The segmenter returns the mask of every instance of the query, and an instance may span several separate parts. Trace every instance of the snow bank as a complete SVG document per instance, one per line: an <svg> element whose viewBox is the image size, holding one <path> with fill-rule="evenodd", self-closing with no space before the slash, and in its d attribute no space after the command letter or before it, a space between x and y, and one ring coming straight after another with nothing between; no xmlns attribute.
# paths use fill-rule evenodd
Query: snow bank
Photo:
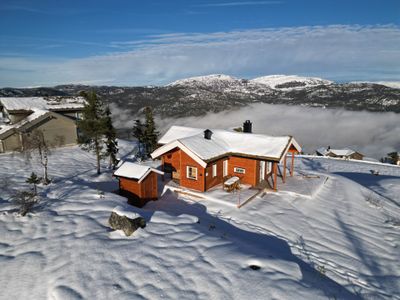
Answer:
<svg viewBox="0 0 400 300"><path fill-rule="evenodd" d="M130 219L135 219L141 217L141 215L132 210L125 207L119 206L115 206L112 211L120 216L125 216Z"/></svg>

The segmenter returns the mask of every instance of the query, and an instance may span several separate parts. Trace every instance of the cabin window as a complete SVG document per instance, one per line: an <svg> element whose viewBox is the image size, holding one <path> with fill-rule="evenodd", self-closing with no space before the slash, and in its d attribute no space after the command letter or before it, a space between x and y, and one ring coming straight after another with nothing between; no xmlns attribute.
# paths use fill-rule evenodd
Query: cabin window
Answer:
<svg viewBox="0 0 400 300"><path fill-rule="evenodd" d="M197 169L196 167L188 166L187 167L187 178L197 180Z"/></svg>
<svg viewBox="0 0 400 300"><path fill-rule="evenodd" d="M212 165L212 177L216 177L217 175L217 164L213 164L215 165Z"/></svg>
<svg viewBox="0 0 400 300"><path fill-rule="evenodd" d="M223 163L223 175L225 178L228 174L228 160L224 160Z"/></svg>
<svg viewBox="0 0 400 300"><path fill-rule="evenodd" d="M245 174L245 169L240 167L234 167L234 172L237 173L241 174Z"/></svg>

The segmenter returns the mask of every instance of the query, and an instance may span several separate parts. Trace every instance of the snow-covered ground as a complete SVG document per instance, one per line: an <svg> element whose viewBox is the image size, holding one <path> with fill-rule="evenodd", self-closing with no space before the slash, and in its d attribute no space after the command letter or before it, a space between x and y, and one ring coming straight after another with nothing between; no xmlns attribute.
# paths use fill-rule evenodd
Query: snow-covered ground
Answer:
<svg viewBox="0 0 400 300"><path fill-rule="evenodd" d="M141 209L126 206L125 199L112 192L119 186L108 170L98 177L95 173L95 158L75 146L54 151L50 159L49 173L54 182L46 187L38 187L43 199L39 207L25 217L18 216L9 200L12 190L28 188L25 180L33 169L40 174L40 168L33 160L30 165L19 155L0 155L0 275L0 299L107 299L111 298L132 299L311 299L391 298L399 299L400 281L400 167L304 156L296 162L299 181L314 176L326 177L317 192L307 195L290 190L260 195L240 209L220 202L185 197L166 190L160 200L150 203ZM108 219L114 207L119 205L142 215L147 221L146 228L140 229L128 238L119 232L113 232L108 225ZM132 144L120 140L122 154L132 151ZM372 175L370 170L379 171L379 176ZM260 270L253 270L250 265L259 266Z"/></svg>

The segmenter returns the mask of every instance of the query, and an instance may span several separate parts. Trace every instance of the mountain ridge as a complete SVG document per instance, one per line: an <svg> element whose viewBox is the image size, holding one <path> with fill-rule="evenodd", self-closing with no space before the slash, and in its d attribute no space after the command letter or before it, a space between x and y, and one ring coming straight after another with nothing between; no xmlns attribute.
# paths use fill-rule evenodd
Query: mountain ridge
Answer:
<svg viewBox="0 0 400 300"><path fill-rule="evenodd" d="M388 111L400 113L400 89L374 83L363 82L337 83L325 79L313 77L303 77L295 75L271 75L250 79L242 79L222 74L209 75L185 78L163 86L126 87L116 86L62 85L51 87L25 88L1 88L0 97L31 96L61 96L76 95L83 91L95 90L108 104L131 112L135 116L144 106L152 106L156 114L169 117L200 116L210 112L216 112L243 107L255 103L281 104L328 108L341 108L349 110L365 110L375 112L383 112Z"/></svg>

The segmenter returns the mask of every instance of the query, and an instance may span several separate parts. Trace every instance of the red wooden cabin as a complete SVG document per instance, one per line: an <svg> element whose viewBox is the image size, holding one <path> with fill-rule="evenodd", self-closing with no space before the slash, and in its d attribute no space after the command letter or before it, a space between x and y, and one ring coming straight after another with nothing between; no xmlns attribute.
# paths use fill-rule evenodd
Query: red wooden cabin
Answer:
<svg viewBox="0 0 400 300"><path fill-rule="evenodd" d="M151 167L129 162L125 162L114 172L114 176L119 179L119 188L120 194L126 196L129 200L130 203L141 207L149 201L153 200L157 200L158 196L158 180L157 175L163 175L164 173L158 170Z"/></svg>
<svg viewBox="0 0 400 300"><path fill-rule="evenodd" d="M279 173L284 183L286 178L287 161L288 153L290 153L290 175L293 175L294 161L294 154L301 152L301 148L292 136L274 137L251 133L251 122L250 125L250 132L234 132L223 130L213 130L175 126L171 127L159 142L162 146L152 153L152 158L161 158L163 171L170 174L175 181L179 182L180 186L199 191L205 191L216 185L221 184L230 176L236 176L240 178L240 182L252 186L265 185L272 181L272 188L277 191L277 178ZM282 170L277 168L280 162L283 166Z"/></svg>

